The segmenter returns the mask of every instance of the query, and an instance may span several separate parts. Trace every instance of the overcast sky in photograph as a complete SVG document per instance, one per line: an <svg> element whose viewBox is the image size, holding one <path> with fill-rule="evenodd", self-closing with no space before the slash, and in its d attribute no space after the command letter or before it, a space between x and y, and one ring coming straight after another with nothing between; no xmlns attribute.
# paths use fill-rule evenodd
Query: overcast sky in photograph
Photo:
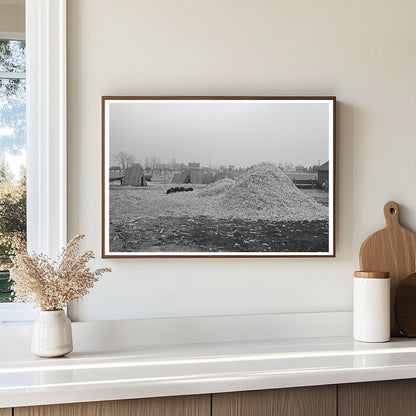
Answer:
<svg viewBox="0 0 416 416"><path fill-rule="evenodd" d="M132 154L143 163L146 157L155 157L160 159L162 163L168 163L174 158L179 163L200 162L201 166L230 165L245 167L261 162L290 162L296 164L300 163L308 166L328 161L329 104L325 102L305 102L259 101L247 100L243 101L172 101L120 102L114 101L110 103L110 165L115 164L113 156L121 151Z"/></svg>

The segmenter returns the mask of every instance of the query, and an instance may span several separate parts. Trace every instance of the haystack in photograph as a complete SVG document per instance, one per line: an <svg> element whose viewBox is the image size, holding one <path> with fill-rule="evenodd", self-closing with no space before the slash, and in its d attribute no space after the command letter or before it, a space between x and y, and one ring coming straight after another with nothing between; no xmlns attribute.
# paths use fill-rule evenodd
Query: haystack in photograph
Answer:
<svg viewBox="0 0 416 416"><path fill-rule="evenodd" d="M189 97L103 97L103 257L187 256L271 256L334 256L334 129L335 97L298 98L294 97Z"/></svg>

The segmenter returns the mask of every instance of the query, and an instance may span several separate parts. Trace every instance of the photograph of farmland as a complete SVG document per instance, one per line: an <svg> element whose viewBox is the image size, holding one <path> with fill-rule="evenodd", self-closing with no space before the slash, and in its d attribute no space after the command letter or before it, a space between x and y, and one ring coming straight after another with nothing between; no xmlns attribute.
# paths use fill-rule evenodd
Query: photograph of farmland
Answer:
<svg viewBox="0 0 416 416"><path fill-rule="evenodd" d="M104 255L138 256L151 255L230 255L234 256L331 255L333 251L333 100L294 100L256 100L238 99L232 100L116 99L112 97L105 100L105 120L103 177L104 183Z"/></svg>

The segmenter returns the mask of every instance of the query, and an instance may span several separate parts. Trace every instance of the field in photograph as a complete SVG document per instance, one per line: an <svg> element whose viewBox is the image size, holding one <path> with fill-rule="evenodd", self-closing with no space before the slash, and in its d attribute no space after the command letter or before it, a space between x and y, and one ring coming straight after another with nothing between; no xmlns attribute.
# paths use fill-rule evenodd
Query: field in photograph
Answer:
<svg viewBox="0 0 416 416"><path fill-rule="evenodd" d="M262 253L285 252L328 252L328 193L317 189L302 190L295 187L285 174L278 169L261 166L234 180L226 178L208 185L196 184L178 184L150 182L144 187L123 186L111 184L109 189L110 209L109 239L111 252L258 252ZM188 192L167 193L168 189L174 187L193 188Z"/></svg>

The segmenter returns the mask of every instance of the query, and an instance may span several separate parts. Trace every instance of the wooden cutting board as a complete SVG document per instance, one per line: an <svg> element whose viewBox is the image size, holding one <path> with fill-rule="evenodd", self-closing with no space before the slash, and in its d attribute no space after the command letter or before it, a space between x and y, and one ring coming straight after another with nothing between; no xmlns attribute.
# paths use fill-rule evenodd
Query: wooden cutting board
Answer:
<svg viewBox="0 0 416 416"><path fill-rule="evenodd" d="M397 336L401 334L394 318L394 302L397 286L401 279L416 271L416 234L412 233L401 226L399 220L399 207L397 203L393 201L388 201L384 207L384 214L386 222L386 228L376 232L368 237L362 244L359 257L361 271L378 271L390 273L391 287L391 336Z"/></svg>

